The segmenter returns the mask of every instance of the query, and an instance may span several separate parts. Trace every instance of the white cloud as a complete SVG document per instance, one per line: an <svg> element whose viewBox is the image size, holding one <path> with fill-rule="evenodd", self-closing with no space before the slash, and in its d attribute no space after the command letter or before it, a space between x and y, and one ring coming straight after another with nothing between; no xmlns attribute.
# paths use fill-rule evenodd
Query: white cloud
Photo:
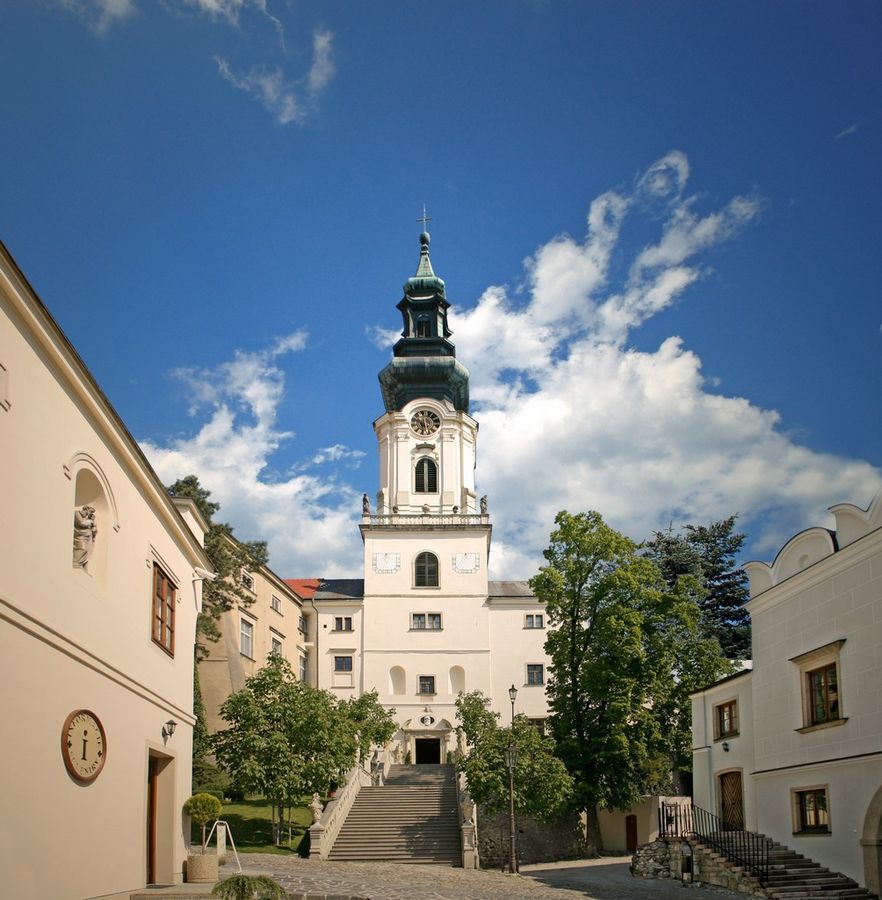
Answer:
<svg viewBox="0 0 882 900"><path fill-rule="evenodd" d="M234 523L236 534L244 539L269 539L271 562L284 575L326 576L352 574L362 559L352 533L361 510L360 494L347 485L297 472L278 479L268 475L271 456L294 435L278 427L278 410L285 392L284 374L277 364L279 357L305 347L306 334L299 331L277 340L269 349L253 352L236 351L233 359L212 369L180 369L173 374L192 391L194 413L208 407L208 417L191 437L172 440L165 446L145 440L141 445L164 484L194 472L221 507L220 519ZM357 463L361 454L339 445L318 451L314 460L349 460Z"/></svg>
<svg viewBox="0 0 882 900"><path fill-rule="evenodd" d="M328 85L335 73L336 67L332 57L332 46L333 34L327 30L315 30L313 37L313 60L307 77L308 89L312 95L317 95Z"/></svg>
<svg viewBox="0 0 882 900"><path fill-rule="evenodd" d="M838 141L857 132L862 122L858 121L836 134L833 141Z"/></svg>
<svg viewBox="0 0 882 900"><path fill-rule="evenodd" d="M96 34L103 35L115 24L120 23L132 16L136 11L134 0L60 0L60 5L79 16Z"/></svg>
<svg viewBox="0 0 882 900"><path fill-rule="evenodd" d="M280 125L304 121L305 112L296 95L294 85L286 81L283 71L280 67L269 69L254 66L244 76L236 76L225 58L214 56L220 75L231 84L254 97L272 114Z"/></svg>

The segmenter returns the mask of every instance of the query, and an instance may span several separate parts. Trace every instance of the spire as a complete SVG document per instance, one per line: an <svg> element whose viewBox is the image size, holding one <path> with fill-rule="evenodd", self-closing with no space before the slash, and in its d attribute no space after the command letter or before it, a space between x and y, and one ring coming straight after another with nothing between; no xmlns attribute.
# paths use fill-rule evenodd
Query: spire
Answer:
<svg viewBox="0 0 882 900"><path fill-rule="evenodd" d="M421 246L419 263L415 274L415 278L435 278L435 274L432 267L429 255L430 234L424 230L420 235L420 244Z"/></svg>

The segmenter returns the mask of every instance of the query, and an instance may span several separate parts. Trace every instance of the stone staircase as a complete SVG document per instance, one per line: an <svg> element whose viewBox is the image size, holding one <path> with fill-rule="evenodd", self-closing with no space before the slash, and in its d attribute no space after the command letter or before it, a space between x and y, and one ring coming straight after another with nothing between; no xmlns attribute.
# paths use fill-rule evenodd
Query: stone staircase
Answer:
<svg viewBox="0 0 882 900"><path fill-rule="evenodd" d="M383 787L362 787L328 856L331 861L385 861L461 866L461 851L454 766L432 765L392 766Z"/></svg>
<svg viewBox="0 0 882 900"><path fill-rule="evenodd" d="M715 848L699 843L699 848L724 867L740 882L738 886L741 890L752 887L754 892L778 900L831 900L836 897L851 900L878 900L877 895L870 892L846 876L828 869L781 844L766 838L768 845L768 879L762 887L745 869L729 860ZM703 872L709 869L708 860L699 863Z"/></svg>

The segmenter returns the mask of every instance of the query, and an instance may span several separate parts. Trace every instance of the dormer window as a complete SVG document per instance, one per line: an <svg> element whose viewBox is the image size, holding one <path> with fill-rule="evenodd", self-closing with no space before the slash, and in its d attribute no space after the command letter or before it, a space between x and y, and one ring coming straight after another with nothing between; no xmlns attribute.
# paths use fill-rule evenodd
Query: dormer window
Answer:
<svg viewBox="0 0 882 900"><path fill-rule="evenodd" d="M438 489L437 484L437 467L434 461L426 456L417 461L415 473L415 493L436 493Z"/></svg>

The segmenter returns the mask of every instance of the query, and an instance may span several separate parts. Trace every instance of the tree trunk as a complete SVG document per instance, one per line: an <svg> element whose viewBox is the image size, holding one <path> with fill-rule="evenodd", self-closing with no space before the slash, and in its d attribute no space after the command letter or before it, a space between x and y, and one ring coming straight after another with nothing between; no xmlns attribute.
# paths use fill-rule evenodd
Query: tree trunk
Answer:
<svg viewBox="0 0 882 900"><path fill-rule="evenodd" d="M601 855L603 849L597 805L592 805L585 810L586 816L586 856L591 857L597 857Z"/></svg>
<svg viewBox="0 0 882 900"><path fill-rule="evenodd" d="M282 839L282 833L284 814L284 799L279 799L274 807L274 813L276 807L278 811L277 817L274 815L274 841L277 845L281 845Z"/></svg>

